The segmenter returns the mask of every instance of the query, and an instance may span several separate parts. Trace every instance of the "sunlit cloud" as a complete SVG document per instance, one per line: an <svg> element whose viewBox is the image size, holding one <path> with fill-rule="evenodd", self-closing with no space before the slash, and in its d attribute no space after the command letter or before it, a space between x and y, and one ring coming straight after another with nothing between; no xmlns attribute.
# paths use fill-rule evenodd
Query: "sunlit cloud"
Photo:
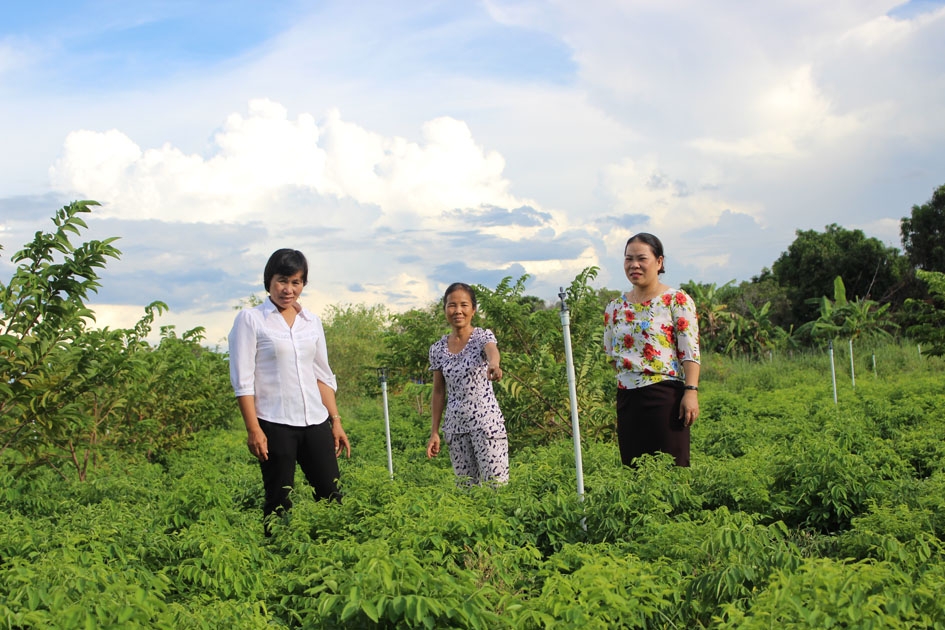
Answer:
<svg viewBox="0 0 945 630"><path fill-rule="evenodd" d="M107 132L75 131L65 139L62 155L49 172L55 189L101 200L106 206L103 215L134 219L159 218L166 221L230 222L257 215L286 189L301 188L323 196L346 198L381 209L376 223L406 228L443 219L454 208L521 207L528 202L510 195L503 173L505 162L496 151L486 151L476 143L466 123L442 116L423 125L420 142L382 136L342 119L338 111L329 111L320 127L311 114L302 114L292 121L284 107L267 99L251 101L247 115L231 114L214 138L213 154L208 157L185 153L168 144L159 148L141 149L133 140L116 129Z"/></svg>

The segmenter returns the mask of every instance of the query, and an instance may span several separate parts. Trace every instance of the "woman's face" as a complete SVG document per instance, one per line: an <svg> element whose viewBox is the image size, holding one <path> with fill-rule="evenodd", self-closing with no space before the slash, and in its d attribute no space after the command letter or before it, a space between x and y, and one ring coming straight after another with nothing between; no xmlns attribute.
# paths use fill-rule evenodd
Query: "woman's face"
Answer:
<svg viewBox="0 0 945 630"><path fill-rule="evenodd" d="M640 241L633 241L626 246L624 264L625 274L633 286L644 288L649 287L659 282L659 271L662 267L663 259L655 256L651 248L647 243Z"/></svg>
<svg viewBox="0 0 945 630"><path fill-rule="evenodd" d="M281 310L292 306L299 298L304 287L303 274L301 270L290 276L279 274L275 274L270 281L269 292L271 301Z"/></svg>
<svg viewBox="0 0 945 630"><path fill-rule="evenodd" d="M445 304L445 313L447 321L455 329L461 329L471 325L472 319L476 311L472 304L472 299L468 292L464 290L456 290L448 295Z"/></svg>

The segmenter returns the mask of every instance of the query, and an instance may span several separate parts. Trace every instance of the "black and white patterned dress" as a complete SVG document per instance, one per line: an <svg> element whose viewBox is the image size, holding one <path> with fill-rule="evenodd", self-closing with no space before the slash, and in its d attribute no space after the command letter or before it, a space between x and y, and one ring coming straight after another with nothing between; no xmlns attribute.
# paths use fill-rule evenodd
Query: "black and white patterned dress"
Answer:
<svg viewBox="0 0 945 630"><path fill-rule="evenodd" d="M506 437L504 420L493 390L493 384L488 378L488 366L485 354L485 345L497 342L493 331L476 327L464 348L455 354L449 351L448 336L444 336L432 345L429 352L430 370L441 370L446 383L447 402L442 430L446 435L480 432L488 438Z"/></svg>

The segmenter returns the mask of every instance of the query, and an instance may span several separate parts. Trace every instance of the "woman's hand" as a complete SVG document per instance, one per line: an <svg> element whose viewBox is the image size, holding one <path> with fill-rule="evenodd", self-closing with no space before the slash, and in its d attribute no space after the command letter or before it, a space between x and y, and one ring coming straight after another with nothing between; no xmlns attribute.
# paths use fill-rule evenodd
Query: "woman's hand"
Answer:
<svg viewBox="0 0 945 630"><path fill-rule="evenodd" d="M684 426L688 427L692 425L699 416L699 411L698 394L696 390L686 390L683 395L680 407L680 412L679 419L683 421Z"/></svg>
<svg viewBox="0 0 945 630"><path fill-rule="evenodd" d="M498 363L494 364L490 363L488 366L487 377L489 381L497 381L501 380L503 373Z"/></svg>
<svg viewBox="0 0 945 630"><path fill-rule="evenodd" d="M347 457L350 458L351 452L350 444L346 433L341 425L340 419L332 419L331 424L332 432L334 439L336 458L344 451Z"/></svg>
<svg viewBox="0 0 945 630"><path fill-rule="evenodd" d="M438 432L432 434L428 442L427 447L427 455L428 459L434 457L438 455L440 451L440 437Z"/></svg>
<svg viewBox="0 0 945 630"><path fill-rule="evenodd" d="M257 426L255 430L248 431L247 444L250 453L261 462L268 461L268 444L266 434Z"/></svg>

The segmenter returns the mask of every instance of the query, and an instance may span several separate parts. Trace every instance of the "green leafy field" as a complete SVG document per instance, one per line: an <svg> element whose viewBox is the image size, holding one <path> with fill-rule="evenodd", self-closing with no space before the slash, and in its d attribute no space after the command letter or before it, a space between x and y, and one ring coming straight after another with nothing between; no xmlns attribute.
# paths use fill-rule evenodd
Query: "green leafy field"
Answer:
<svg viewBox="0 0 945 630"><path fill-rule="evenodd" d="M835 407L825 354L757 363L707 356L690 470L674 468L669 457L646 458L637 470L625 469L611 440L584 444L586 498L578 501L570 435L563 434L546 446L524 446L512 435L512 481L501 489L456 490L447 457L427 462L423 451L430 419L417 408L417 391L391 399L395 477L388 478L382 411L375 399L345 413L355 457L342 463L343 505L318 504L300 489L290 520L275 525L272 539L263 539L260 520L261 482L242 429L197 431L186 449L107 458L84 483L44 467L0 474L0 628L356 628L391 627L904 628L945 627L945 402L941 360L919 359L915 347L889 345L877 350L877 374L861 359L854 391L846 370L839 373L839 404Z"/></svg>

